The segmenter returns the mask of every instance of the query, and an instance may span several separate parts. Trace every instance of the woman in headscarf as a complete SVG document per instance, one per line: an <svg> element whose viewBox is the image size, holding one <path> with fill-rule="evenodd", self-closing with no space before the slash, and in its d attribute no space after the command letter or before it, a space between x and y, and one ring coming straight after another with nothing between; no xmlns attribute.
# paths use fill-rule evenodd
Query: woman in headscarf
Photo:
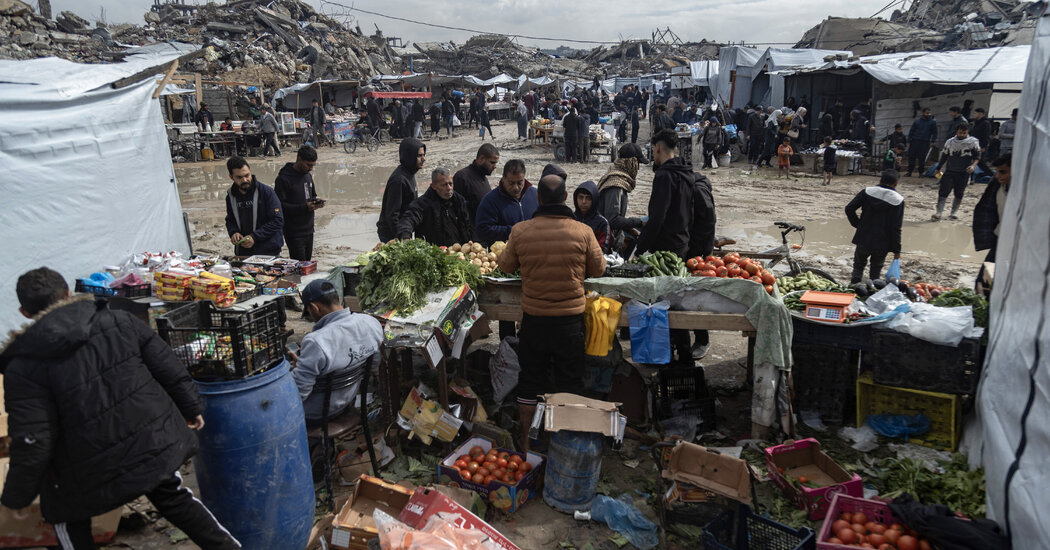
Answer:
<svg viewBox="0 0 1050 550"><path fill-rule="evenodd" d="M764 151L762 156L759 160L758 166L761 167L764 162L766 166L771 167L770 161L775 154L778 144L779 124L783 115L781 109L775 109L766 120L765 125L765 136Z"/></svg>
<svg viewBox="0 0 1050 550"><path fill-rule="evenodd" d="M527 139L528 110L523 100L519 100L517 103L516 113L518 134L518 139L526 141Z"/></svg>
<svg viewBox="0 0 1050 550"><path fill-rule="evenodd" d="M791 121L788 135L793 138L791 144L796 153L804 147L805 139L805 135L804 131L807 127L805 116L808 110L804 107L799 107Z"/></svg>

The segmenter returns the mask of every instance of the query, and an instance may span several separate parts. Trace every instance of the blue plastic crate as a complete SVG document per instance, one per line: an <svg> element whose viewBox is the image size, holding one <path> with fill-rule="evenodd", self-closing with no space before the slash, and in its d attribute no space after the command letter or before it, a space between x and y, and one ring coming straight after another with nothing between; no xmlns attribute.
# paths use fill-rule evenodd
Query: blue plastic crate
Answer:
<svg viewBox="0 0 1050 550"><path fill-rule="evenodd" d="M104 286L95 284L91 281L86 279L77 279L74 291L78 293L88 293L100 296L117 296L129 298L142 297L148 297L152 295L152 286L148 283L137 285L131 285L115 288L111 288Z"/></svg>
<svg viewBox="0 0 1050 550"><path fill-rule="evenodd" d="M703 530L703 549L708 550L712 549L723 550L816 550L816 536L812 530L804 527L797 529L786 526L761 515L754 514L749 506L740 503L737 511L728 510L707 524Z"/></svg>

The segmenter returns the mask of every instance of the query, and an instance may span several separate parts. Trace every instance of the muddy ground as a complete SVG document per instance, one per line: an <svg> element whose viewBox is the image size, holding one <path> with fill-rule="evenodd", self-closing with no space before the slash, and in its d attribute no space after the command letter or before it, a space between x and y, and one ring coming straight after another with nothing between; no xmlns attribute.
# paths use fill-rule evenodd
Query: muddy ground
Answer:
<svg viewBox="0 0 1050 550"><path fill-rule="evenodd" d="M752 170L743 162L704 172L712 181L719 223L718 234L738 240L733 249L759 251L778 246L780 238L771 222L785 220L808 227L804 247L796 253L808 264L818 265L841 280L848 280L853 250L852 233L842 209L857 192L878 182L874 175L836 177L830 186L823 187L818 176L796 174L790 179L777 179L774 169ZM349 260L376 244L375 223L386 178L397 163L397 144L386 144L373 154L361 149L350 155L337 148L322 148L314 176L319 195L329 202L317 215L314 257L324 270ZM983 186L968 189L958 221L930 221L936 198L935 180L906 178L898 188L906 200L903 266L904 278L953 286L970 286L984 254L973 251L969 222ZM730 446L749 436L749 393L745 387L746 340L736 333L712 332L711 351L703 362L709 383L719 395L720 433L704 436L703 443L714 446ZM189 215L195 252L233 253L224 228L224 196L230 183L223 161L176 164L175 170L183 208ZM559 548L618 548L610 538L616 533L593 522L578 522L534 499L511 517L495 517L490 522L524 549ZM654 463L636 441L627 441L622 452L606 451L600 489L613 496L628 491L645 514L655 519L653 504L659 491ZM196 548L163 520L152 524L128 508L118 537L106 548ZM426 169L418 175L421 193L434 166L445 166L454 172L472 162L481 143L476 131L463 129L452 139L427 139ZM549 149L516 141L514 124L494 122L495 144L501 151L501 161L517 158L525 160L528 178L534 181L553 156ZM270 185L283 163L294 161L294 149L285 147L280 158L249 158L250 165L260 181ZM570 190L583 180L598 180L608 167L607 156L598 162L562 165L569 174ZM630 196L630 215L645 215L653 177L652 167L642 166L636 191ZM687 532L684 537L671 537L668 548L698 547ZM306 322L293 321L297 340L310 329ZM648 137L648 124L643 120L640 142ZM134 507L149 515L149 506L142 501ZM764 482L759 495L775 495ZM494 186L503 166L489 179ZM344 486L336 494L349 492Z"/></svg>

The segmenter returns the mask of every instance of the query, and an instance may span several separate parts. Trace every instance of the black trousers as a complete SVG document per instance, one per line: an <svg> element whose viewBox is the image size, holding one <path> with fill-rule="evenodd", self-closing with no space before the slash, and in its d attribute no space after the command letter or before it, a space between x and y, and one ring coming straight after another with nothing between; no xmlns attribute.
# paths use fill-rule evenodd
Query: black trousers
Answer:
<svg viewBox="0 0 1050 550"><path fill-rule="evenodd" d="M961 200L964 194L970 178L970 174L963 172L944 172L940 181L938 197L943 199L953 193L956 199Z"/></svg>
<svg viewBox="0 0 1050 550"><path fill-rule="evenodd" d="M637 143L637 138L639 131L639 123L637 119L632 120L631 143Z"/></svg>
<svg viewBox="0 0 1050 550"><path fill-rule="evenodd" d="M763 150L763 137L762 133L757 135L753 135L749 137L748 155L749 163L753 164L757 162L761 157Z"/></svg>
<svg viewBox="0 0 1050 550"><path fill-rule="evenodd" d="M272 147L276 155L280 155L281 153L274 132L267 132L263 134L263 154L267 155L271 147Z"/></svg>
<svg viewBox="0 0 1050 550"><path fill-rule="evenodd" d="M872 250L862 246L857 245L854 256L853 267L851 278L851 284L855 284L862 281L865 267L870 259L870 268L869 275L872 280L881 278L882 271L888 252Z"/></svg>
<svg viewBox="0 0 1050 550"><path fill-rule="evenodd" d="M314 237L312 234L305 236L290 236L286 235L285 239L288 250L289 258L302 261L310 261L312 257L313 241Z"/></svg>
<svg viewBox="0 0 1050 550"><path fill-rule="evenodd" d="M585 330L583 314L558 317L545 317L533 316L526 313L523 317L519 337L519 350L518 355L521 371L517 388L517 395L520 400L532 401L546 393L565 392L584 395L583 369L585 354ZM550 387L552 377L554 385Z"/></svg>
<svg viewBox="0 0 1050 550"><path fill-rule="evenodd" d="M191 491L182 485L182 476L176 471L173 476L152 491L148 492L146 496L163 517L187 534L192 541L204 550L221 550L242 548L240 544L216 519L203 503L195 497ZM89 518L75 522L59 523L54 525L60 548L64 550L93 550L98 549L91 534L91 520Z"/></svg>
<svg viewBox="0 0 1050 550"><path fill-rule="evenodd" d="M565 162L578 162L578 148L579 146L577 138L565 138Z"/></svg>

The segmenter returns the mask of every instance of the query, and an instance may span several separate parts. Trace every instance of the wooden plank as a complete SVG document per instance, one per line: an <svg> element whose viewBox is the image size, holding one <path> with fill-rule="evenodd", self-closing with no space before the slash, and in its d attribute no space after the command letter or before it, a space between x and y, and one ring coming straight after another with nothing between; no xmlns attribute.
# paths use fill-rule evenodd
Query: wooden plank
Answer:
<svg viewBox="0 0 1050 550"><path fill-rule="evenodd" d="M111 83L112 89L120 89L139 82L160 72L171 62L169 61L142 70L130 76L123 78ZM180 56L176 60L183 64L204 55L205 51L203 48L196 51Z"/></svg>
<svg viewBox="0 0 1050 550"><path fill-rule="evenodd" d="M156 90L152 93L152 99L157 99L163 91L166 86L169 82L174 73L177 68L179 63L177 59L172 62L164 77L158 85Z"/></svg>

